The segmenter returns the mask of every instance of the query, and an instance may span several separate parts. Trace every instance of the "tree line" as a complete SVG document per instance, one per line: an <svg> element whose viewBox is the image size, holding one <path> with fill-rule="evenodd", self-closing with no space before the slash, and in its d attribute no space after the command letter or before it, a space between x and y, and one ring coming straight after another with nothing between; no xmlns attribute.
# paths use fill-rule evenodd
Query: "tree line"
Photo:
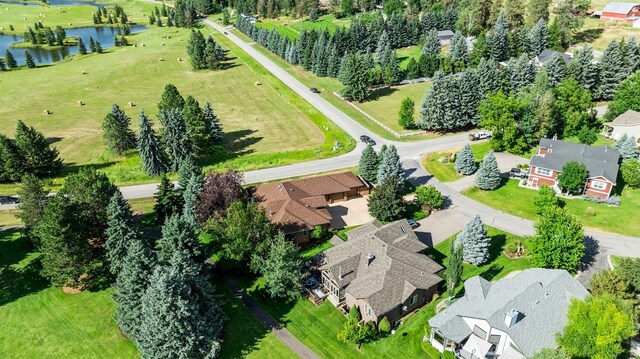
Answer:
<svg viewBox="0 0 640 359"><path fill-rule="evenodd" d="M92 19L94 24L104 24L102 23L111 24L128 24L128 17L123 9L120 5L116 4L113 9L114 10L109 11L106 7L101 7L92 15Z"/></svg>
<svg viewBox="0 0 640 359"><path fill-rule="evenodd" d="M227 57L227 50L225 50L217 43L210 34L205 41L203 34L198 30L192 30L187 45L187 52L194 70L203 69L215 70L224 68Z"/></svg>
<svg viewBox="0 0 640 359"><path fill-rule="evenodd" d="M34 45L63 46L66 37L66 33L65 29L58 25L54 30L47 26L45 27L42 22L36 22L33 29L30 25L24 33L23 32L24 41L32 43Z"/></svg>

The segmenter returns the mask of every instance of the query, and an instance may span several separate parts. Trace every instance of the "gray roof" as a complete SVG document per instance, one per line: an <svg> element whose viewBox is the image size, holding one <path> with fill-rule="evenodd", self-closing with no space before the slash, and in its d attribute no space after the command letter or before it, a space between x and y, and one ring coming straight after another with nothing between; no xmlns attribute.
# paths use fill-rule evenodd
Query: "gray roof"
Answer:
<svg viewBox="0 0 640 359"><path fill-rule="evenodd" d="M437 31L438 36L440 40L447 40L452 38L455 34L453 31L449 30L440 30L442 31Z"/></svg>
<svg viewBox="0 0 640 359"><path fill-rule="evenodd" d="M349 294L356 298L366 299L376 315L381 315L403 303L417 289L428 289L441 282L442 278L435 274L444 268L422 253L428 247L419 241L406 219L383 225L376 221L364 225L347 233L349 240L325 251L320 269L329 271L340 286ZM374 257L369 265L367 257L370 253Z"/></svg>
<svg viewBox="0 0 640 359"><path fill-rule="evenodd" d="M507 333L527 358L545 347L556 347L555 334L564 328L570 299L575 297L581 299L588 295L588 291L567 272L563 270L534 268L525 270L512 278L505 278L491 284L478 276L471 278L464 283L465 293L463 297L429 320L429 325L439 331L445 338L460 342L472 333L472 329L464 322L463 317L484 319L494 328ZM518 321L510 327L504 323L505 315L514 309L520 313Z"/></svg>
<svg viewBox="0 0 640 359"><path fill-rule="evenodd" d="M544 155L534 155L530 161L530 165L549 169L561 172L565 164L572 161L576 161L585 165L590 178L602 176L609 181L614 184L616 183L618 171L619 152L616 150L607 146L591 146L558 140L546 139L542 138L538 147L551 149L551 152Z"/></svg>
<svg viewBox="0 0 640 359"><path fill-rule="evenodd" d="M607 12L611 13L622 14L626 15L627 14L633 9L633 7L640 5L639 3L635 3L615 2L610 2L604 7L603 12Z"/></svg>
<svg viewBox="0 0 640 359"><path fill-rule="evenodd" d="M568 54L548 49L544 49L536 58L539 63L543 64L547 62L552 59L553 56L561 56L567 64L571 61L571 56Z"/></svg>
<svg viewBox="0 0 640 359"><path fill-rule="evenodd" d="M640 125L640 112L635 111L631 110L627 110L627 111L615 118L613 121L606 123L606 125L615 126L620 126L624 127Z"/></svg>

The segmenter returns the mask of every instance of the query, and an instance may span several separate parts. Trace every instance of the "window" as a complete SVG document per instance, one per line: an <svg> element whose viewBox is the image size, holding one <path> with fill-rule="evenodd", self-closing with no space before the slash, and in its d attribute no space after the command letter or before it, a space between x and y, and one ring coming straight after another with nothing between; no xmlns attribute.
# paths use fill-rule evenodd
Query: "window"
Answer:
<svg viewBox="0 0 640 359"><path fill-rule="evenodd" d="M552 172L551 170L546 168L536 167L535 169L535 173L538 174L546 176L550 176Z"/></svg>
<svg viewBox="0 0 640 359"><path fill-rule="evenodd" d="M500 340L501 336L499 335L490 335L489 339L489 343L494 344L498 344Z"/></svg>
<svg viewBox="0 0 640 359"><path fill-rule="evenodd" d="M371 308L367 305L365 305L365 310L366 314L370 317L372 317L372 313Z"/></svg>
<svg viewBox="0 0 640 359"><path fill-rule="evenodd" d="M411 298L411 300L410 304L412 305L416 304L418 299L418 295L417 294L415 295Z"/></svg>
<svg viewBox="0 0 640 359"><path fill-rule="evenodd" d="M590 186L593 188L603 190L607 189L606 188L606 183L601 181L592 181Z"/></svg>
<svg viewBox="0 0 640 359"><path fill-rule="evenodd" d="M487 332L482 329L476 325L475 324L473 331L474 334L483 340L486 339L487 333Z"/></svg>

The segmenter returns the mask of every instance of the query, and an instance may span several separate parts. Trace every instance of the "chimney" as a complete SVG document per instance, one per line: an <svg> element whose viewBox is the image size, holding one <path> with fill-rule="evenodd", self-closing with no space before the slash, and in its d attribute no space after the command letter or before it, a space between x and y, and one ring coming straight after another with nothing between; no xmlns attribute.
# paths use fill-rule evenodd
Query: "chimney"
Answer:
<svg viewBox="0 0 640 359"><path fill-rule="evenodd" d="M554 134L553 139L553 141L557 141L558 139L558 138L557 134Z"/></svg>
<svg viewBox="0 0 640 359"><path fill-rule="evenodd" d="M519 313L517 310L513 309L509 312L507 314L506 312L504 324L509 328L516 324L518 320Z"/></svg>
<svg viewBox="0 0 640 359"><path fill-rule="evenodd" d="M368 253L367 258L367 267L371 264L375 257L372 253Z"/></svg>

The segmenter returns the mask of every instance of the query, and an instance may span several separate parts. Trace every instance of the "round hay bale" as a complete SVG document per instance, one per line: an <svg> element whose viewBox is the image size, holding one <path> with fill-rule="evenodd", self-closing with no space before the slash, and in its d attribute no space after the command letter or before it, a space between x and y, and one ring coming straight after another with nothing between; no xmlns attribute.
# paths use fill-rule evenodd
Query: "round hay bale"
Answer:
<svg viewBox="0 0 640 359"><path fill-rule="evenodd" d="M133 44L133 47L137 47L137 44Z"/></svg>
<svg viewBox="0 0 640 359"><path fill-rule="evenodd" d="M22 17L24 18L22 19L26 21L28 19L26 17Z"/></svg>
<svg viewBox="0 0 640 359"><path fill-rule="evenodd" d="M181 62L182 60L179 56L177 59L178 62Z"/></svg>
<svg viewBox="0 0 640 359"><path fill-rule="evenodd" d="M166 36L167 39L171 39L171 36L169 35Z"/></svg>
<svg viewBox="0 0 640 359"><path fill-rule="evenodd" d="M5 30L4 27L0 27L0 31L4 31Z"/></svg>
<svg viewBox="0 0 640 359"><path fill-rule="evenodd" d="M159 58L159 61L164 61L164 59L163 58Z"/></svg>
<svg viewBox="0 0 640 359"><path fill-rule="evenodd" d="M43 115L49 115L51 112L49 110L45 109L43 112Z"/></svg>
<svg viewBox="0 0 640 359"><path fill-rule="evenodd" d="M88 73L87 72L83 70L81 73L84 75Z"/></svg>
<svg viewBox="0 0 640 359"><path fill-rule="evenodd" d="M70 22L67 24L70 26L74 25Z"/></svg>
<svg viewBox="0 0 640 359"><path fill-rule="evenodd" d="M86 105L85 104L85 103L81 101L77 101L77 105L80 106Z"/></svg>
<svg viewBox="0 0 640 359"><path fill-rule="evenodd" d="M127 105L129 107L133 107L136 105L132 102L128 102Z"/></svg>
<svg viewBox="0 0 640 359"><path fill-rule="evenodd" d="M258 86L263 85L258 81L256 81L255 84L255 86Z"/></svg>
<svg viewBox="0 0 640 359"><path fill-rule="evenodd" d="M145 44L143 43L140 45L143 47L145 47Z"/></svg>
<svg viewBox="0 0 640 359"><path fill-rule="evenodd" d="M163 42L160 44L163 46L166 44Z"/></svg>

